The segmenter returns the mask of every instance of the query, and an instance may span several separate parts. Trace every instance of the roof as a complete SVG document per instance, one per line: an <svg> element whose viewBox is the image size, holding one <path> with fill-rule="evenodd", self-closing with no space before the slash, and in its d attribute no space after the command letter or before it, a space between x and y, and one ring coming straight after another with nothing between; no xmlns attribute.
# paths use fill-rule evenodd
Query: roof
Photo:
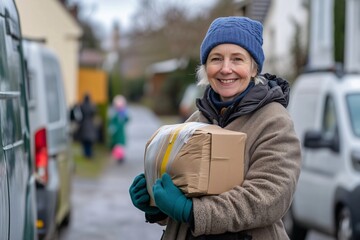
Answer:
<svg viewBox="0 0 360 240"><path fill-rule="evenodd" d="M104 57L102 53L100 51L92 49L83 49L80 53L79 57L80 65L83 66L98 66L98 67L102 66L102 65L104 61Z"/></svg>
<svg viewBox="0 0 360 240"><path fill-rule="evenodd" d="M167 73L175 71L179 69L183 69L187 66L188 62L188 60L183 58L179 59L174 58L176 59L171 59L164 61L159 62L152 64L147 68L146 73L150 75L157 73Z"/></svg>
<svg viewBox="0 0 360 240"><path fill-rule="evenodd" d="M240 8L247 7L246 16L259 21L263 23L265 19L272 1L270 0L234 0L234 3Z"/></svg>

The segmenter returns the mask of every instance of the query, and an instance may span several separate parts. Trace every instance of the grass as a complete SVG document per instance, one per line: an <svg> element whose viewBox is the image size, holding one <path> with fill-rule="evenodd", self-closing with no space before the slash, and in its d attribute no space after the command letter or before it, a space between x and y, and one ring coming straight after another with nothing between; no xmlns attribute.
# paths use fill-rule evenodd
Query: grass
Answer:
<svg viewBox="0 0 360 240"><path fill-rule="evenodd" d="M72 145L74 161L75 163L75 172L76 176L83 178L98 178L102 173L105 168L109 162L110 158L110 152L107 146L98 144L94 146L93 150L94 154L93 158L89 159L83 156L82 151L82 147L80 143L74 142Z"/></svg>

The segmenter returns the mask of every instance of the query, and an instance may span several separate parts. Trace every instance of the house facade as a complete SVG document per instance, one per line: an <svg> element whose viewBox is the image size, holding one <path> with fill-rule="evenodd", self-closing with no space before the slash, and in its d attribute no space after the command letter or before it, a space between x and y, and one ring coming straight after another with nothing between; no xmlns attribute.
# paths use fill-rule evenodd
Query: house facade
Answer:
<svg viewBox="0 0 360 240"><path fill-rule="evenodd" d="M80 45L79 39L82 34L82 30L80 26L59 0L15 0L19 12L22 30L24 38L35 39L44 41L46 45L54 51L57 55L61 64L68 107L72 105L76 102L77 98L78 58L78 56Z"/></svg>
<svg viewBox="0 0 360 240"><path fill-rule="evenodd" d="M247 16L262 22L264 27L263 32L263 38L264 42L263 47L265 54L265 61L263 69L263 72L268 72L280 75L286 77L292 77L296 71L296 57L306 57L304 56L298 56L295 54L306 54L307 50L308 28L308 2L305 0L294 0L290 1L284 0L234 0L238 16L239 15Z"/></svg>

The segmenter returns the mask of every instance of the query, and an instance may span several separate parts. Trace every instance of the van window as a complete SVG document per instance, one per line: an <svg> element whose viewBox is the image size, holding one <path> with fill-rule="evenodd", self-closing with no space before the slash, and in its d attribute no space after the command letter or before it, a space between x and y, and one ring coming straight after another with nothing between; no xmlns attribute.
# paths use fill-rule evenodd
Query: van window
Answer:
<svg viewBox="0 0 360 240"><path fill-rule="evenodd" d="M59 85L58 87L59 81L59 70L57 66L57 62L55 62L52 58L45 56L43 56L43 66L47 66L44 69L44 73L46 81L45 80L45 85L47 93L46 95L47 105L48 118L50 123L60 121L61 103L57 100L60 99L59 92Z"/></svg>
<svg viewBox="0 0 360 240"><path fill-rule="evenodd" d="M30 107L34 106L35 102L35 92L36 94L35 85L36 84L34 81L35 77L34 76L34 72L33 70L29 68L28 63L27 61L24 61L25 67L25 86L26 92L28 99L28 107Z"/></svg>
<svg viewBox="0 0 360 240"><path fill-rule="evenodd" d="M360 94L352 94L347 96L347 103L349 111L350 118L352 126L353 131L356 136L360 137L360 107L359 109L360 103Z"/></svg>
<svg viewBox="0 0 360 240"><path fill-rule="evenodd" d="M328 139L331 139L335 137L336 136L337 126L336 112L334 100L332 97L328 96L326 99L324 111L323 126L322 124L323 130L322 128L325 137Z"/></svg>
<svg viewBox="0 0 360 240"><path fill-rule="evenodd" d="M0 83L1 85L4 80L3 79L5 76L5 68L6 60L5 62L6 54L5 42L4 40L5 38L4 31L0 31L0 40L1 38L0 45L0 79L1 79ZM2 30L5 26L4 27L4 22L2 18L0 18L0 27ZM3 89L1 86L0 89Z"/></svg>

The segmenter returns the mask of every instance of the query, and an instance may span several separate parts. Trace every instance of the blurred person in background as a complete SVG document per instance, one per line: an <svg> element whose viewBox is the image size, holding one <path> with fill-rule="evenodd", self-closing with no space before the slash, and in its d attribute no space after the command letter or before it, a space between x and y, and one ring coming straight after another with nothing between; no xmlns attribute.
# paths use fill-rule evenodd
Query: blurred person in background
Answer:
<svg viewBox="0 0 360 240"><path fill-rule="evenodd" d="M75 103L70 109L69 115L70 121L70 128L71 134L73 138L75 141L79 141L79 125L81 122L83 116L81 110L80 105L79 103Z"/></svg>
<svg viewBox="0 0 360 240"><path fill-rule="evenodd" d="M124 96L120 95L116 95L113 100L112 106L109 111L108 130L110 137L110 146L112 150L112 158L117 161L123 161L125 157L126 133L126 125L129 120L128 112L127 107L127 102Z"/></svg>
<svg viewBox="0 0 360 240"><path fill-rule="evenodd" d="M133 204L139 209L144 212L147 222L167 225L162 239L227 239L280 240L289 239L281 220L290 206L300 172L301 159L300 144L293 127L293 123L286 109L289 99L289 86L287 81L270 74L261 74L264 60L262 32L263 28L261 23L245 17L221 17L213 21L209 28L200 49L201 66L197 69L198 84L207 86L202 98L197 100L197 110L186 122L201 122L218 125L229 130L247 133L247 140L245 148L244 173L245 178L242 184L229 191L216 195L188 198L173 182L170 176L166 173L152 186L156 208L149 205L149 195L146 189L146 181L143 174L138 175L134 180L129 190Z"/></svg>
<svg viewBox="0 0 360 240"><path fill-rule="evenodd" d="M93 144L96 142L97 138L97 128L94 121L96 114L96 106L92 103L91 98L89 94L85 94L82 102L80 105L80 109L82 117L79 123L78 134L79 141L81 142L83 149L83 156L89 159L93 157Z"/></svg>

